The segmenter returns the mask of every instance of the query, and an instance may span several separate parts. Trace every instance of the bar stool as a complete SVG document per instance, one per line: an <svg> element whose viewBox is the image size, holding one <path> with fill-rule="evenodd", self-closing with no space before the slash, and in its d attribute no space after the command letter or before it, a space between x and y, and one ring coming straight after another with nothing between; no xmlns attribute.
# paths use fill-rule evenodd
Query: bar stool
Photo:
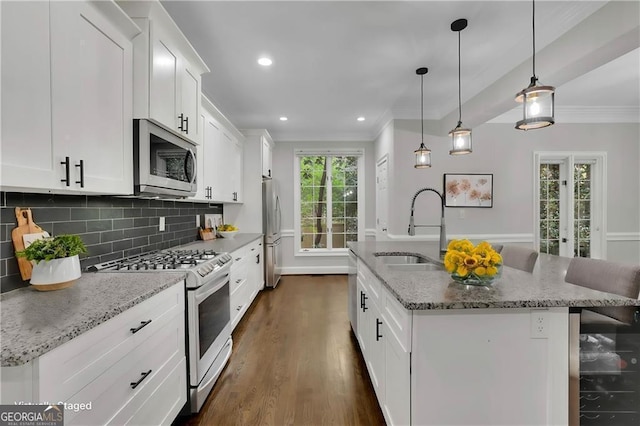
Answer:
<svg viewBox="0 0 640 426"><path fill-rule="evenodd" d="M500 253L503 259L503 265L518 269L527 272L532 273L538 257L538 252L532 249L513 245L504 245Z"/></svg>

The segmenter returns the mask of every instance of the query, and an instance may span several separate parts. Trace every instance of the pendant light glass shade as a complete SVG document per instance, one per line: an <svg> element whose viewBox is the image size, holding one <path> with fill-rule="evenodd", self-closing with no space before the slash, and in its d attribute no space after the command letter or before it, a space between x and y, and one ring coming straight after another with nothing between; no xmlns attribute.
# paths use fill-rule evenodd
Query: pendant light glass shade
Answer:
<svg viewBox="0 0 640 426"><path fill-rule="evenodd" d="M449 135L451 138L452 144L452 148L449 152L450 155L456 155L467 154L472 152L472 138L471 129L461 128L462 124L463 123L459 122L456 128L450 131Z"/></svg>
<svg viewBox="0 0 640 426"><path fill-rule="evenodd" d="M451 138L451 149L449 152L450 155L460 155L472 153L472 138L471 129L463 128L462 125L461 102L461 74L460 39L460 32L467 27L468 20L464 19L458 19L451 24L451 30L457 32L458 32L458 93L459 119L455 128L448 133Z"/></svg>
<svg viewBox="0 0 640 426"><path fill-rule="evenodd" d="M431 168L431 152L424 144L424 129L423 106L423 79L424 75L428 72L428 68L424 67L416 69L416 74L421 76L421 143L419 148L414 151L415 157L415 161L414 168Z"/></svg>
<svg viewBox="0 0 640 426"><path fill-rule="evenodd" d="M552 86L547 86L539 85L538 79L535 73L535 0L532 3L532 41L533 50L532 54L533 74L527 87L516 94L515 100L523 104L523 118L516 123L515 129L525 130L543 128L551 125L555 123L554 116L554 100L555 88Z"/></svg>
<svg viewBox="0 0 640 426"><path fill-rule="evenodd" d="M427 168L431 167L431 152L422 142L420 147L414 151L415 155L415 163L414 168Z"/></svg>

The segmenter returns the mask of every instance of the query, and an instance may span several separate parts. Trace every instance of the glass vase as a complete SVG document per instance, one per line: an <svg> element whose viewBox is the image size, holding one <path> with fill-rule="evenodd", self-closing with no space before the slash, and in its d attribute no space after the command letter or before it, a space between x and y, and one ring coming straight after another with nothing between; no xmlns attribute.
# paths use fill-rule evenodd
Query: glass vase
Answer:
<svg viewBox="0 0 640 426"><path fill-rule="evenodd" d="M465 276L458 275L455 271L451 274L451 278L455 281L462 284L467 285L482 286L486 286L490 285L497 280L501 276L502 270L502 265L497 266L498 272L492 276L479 276L472 272Z"/></svg>

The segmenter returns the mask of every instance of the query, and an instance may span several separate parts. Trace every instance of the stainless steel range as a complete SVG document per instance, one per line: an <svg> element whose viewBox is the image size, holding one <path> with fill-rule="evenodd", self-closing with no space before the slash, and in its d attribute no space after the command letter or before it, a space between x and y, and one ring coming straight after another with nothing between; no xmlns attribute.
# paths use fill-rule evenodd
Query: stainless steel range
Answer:
<svg viewBox="0 0 640 426"><path fill-rule="evenodd" d="M229 254L215 252L202 247L202 243L195 243L178 249L153 252L95 265L87 269L91 271L120 272L138 272L183 271L187 273L186 282L187 337L186 348L188 360L189 387L186 411L195 413L199 411L228 360L232 351L229 273L233 259Z"/></svg>

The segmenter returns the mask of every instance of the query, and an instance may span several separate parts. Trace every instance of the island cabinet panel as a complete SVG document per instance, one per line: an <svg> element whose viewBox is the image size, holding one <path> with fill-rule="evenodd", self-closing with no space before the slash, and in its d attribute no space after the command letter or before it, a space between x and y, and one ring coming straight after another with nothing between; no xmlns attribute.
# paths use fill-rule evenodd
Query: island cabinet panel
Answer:
<svg viewBox="0 0 640 426"><path fill-rule="evenodd" d="M568 308L550 308L544 309L494 309L413 311L411 389L411 424L430 425L453 424L515 424L524 425L567 424L568 420ZM544 330L537 330L536 320L542 314Z"/></svg>
<svg viewBox="0 0 640 426"><path fill-rule="evenodd" d="M362 262L358 262L357 285L357 336L372 384L387 424L392 425L404 425L410 423L410 349L410 332L411 316L409 311L404 310L394 297L386 290L384 286Z"/></svg>

